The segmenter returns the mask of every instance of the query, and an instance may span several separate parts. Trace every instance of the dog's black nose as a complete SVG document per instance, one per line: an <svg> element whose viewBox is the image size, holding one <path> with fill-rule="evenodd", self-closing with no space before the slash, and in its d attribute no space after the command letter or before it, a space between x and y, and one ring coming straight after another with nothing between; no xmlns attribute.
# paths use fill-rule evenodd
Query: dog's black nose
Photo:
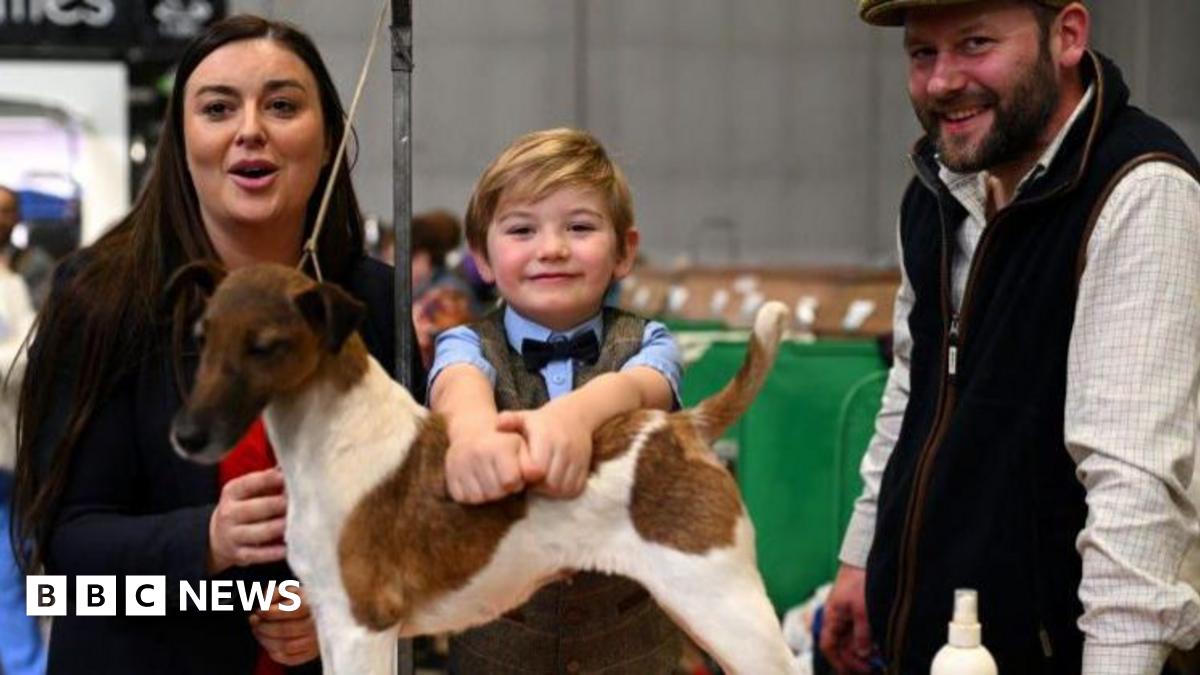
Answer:
<svg viewBox="0 0 1200 675"><path fill-rule="evenodd" d="M197 424L188 415L179 415L173 423L172 436L175 443L184 453L193 454L203 451L209 444L209 433L205 426Z"/></svg>

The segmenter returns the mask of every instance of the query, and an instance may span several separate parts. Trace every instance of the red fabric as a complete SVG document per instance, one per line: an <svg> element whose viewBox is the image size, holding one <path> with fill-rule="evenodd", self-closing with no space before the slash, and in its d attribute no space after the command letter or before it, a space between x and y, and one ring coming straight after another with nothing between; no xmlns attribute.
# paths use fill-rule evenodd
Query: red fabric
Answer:
<svg viewBox="0 0 1200 675"><path fill-rule="evenodd" d="M265 650L260 645L259 649L258 658L253 675L286 675L286 667L272 660Z"/></svg>
<svg viewBox="0 0 1200 675"><path fill-rule="evenodd" d="M262 419L258 418L252 425L230 454L221 461L218 468L220 484L222 487L232 479L252 472L268 469L277 465Z"/></svg>
<svg viewBox="0 0 1200 675"><path fill-rule="evenodd" d="M268 469L276 465L276 460L260 417L252 425L245 435L234 448L220 463L218 467L219 482L222 487L232 479L252 472ZM286 667L272 660L265 650L260 645L253 675L285 675Z"/></svg>

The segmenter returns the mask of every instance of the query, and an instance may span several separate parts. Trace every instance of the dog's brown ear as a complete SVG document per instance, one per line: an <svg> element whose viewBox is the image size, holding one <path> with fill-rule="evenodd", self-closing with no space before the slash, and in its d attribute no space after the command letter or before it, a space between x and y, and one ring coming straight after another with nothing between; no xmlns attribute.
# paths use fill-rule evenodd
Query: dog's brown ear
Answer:
<svg viewBox="0 0 1200 675"><path fill-rule="evenodd" d="M190 289L197 289L204 298L211 297L215 289L226 276L226 272L220 264L211 260L204 259L195 261L181 267L172 275L167 284L163 296L164 302L167 307L173 307L180 294Z"/></svg>
<svg viewBox="0 0 1200 675"><path fill-rule="evenodd" d="M294 297L293 302L316 333L321 336L323 346L332 353L338 353L346 339L359 326L365 315L365 306L336 285L329 283L320 283Z"/></svg>

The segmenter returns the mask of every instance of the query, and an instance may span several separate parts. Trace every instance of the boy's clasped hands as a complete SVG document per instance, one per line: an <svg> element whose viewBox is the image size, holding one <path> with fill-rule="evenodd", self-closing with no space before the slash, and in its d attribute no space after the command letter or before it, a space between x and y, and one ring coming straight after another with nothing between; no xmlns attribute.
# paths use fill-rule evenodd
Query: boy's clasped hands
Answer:
<svg viewBox="0 0 1200 675"><path fill-rule="evenodd" d="M484 429L460 442L452 442L447 452L447 487L454 501L473 504L496 500L527 488L550 497L571 498L581 493L587 480L591 462L592 440L589 425L579 423L579 415L571 410L570 400L550 401L538 410L504 411L495 416L493 429Z"/></svg>

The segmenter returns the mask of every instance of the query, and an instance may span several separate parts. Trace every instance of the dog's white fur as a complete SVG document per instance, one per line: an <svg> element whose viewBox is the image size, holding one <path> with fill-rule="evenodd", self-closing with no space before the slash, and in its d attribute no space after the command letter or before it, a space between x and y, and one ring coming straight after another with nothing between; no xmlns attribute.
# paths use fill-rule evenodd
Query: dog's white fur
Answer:
<svg viewBox="0 0 1200 675"><path fill-rule="evenodd" d="M339 569L338 550L341 526L362 498L401 466L427 412L371 358L367 373L350 391L340 392L332 383L318 380L291 398L271 401L264 411L265 426L285 476L288 506L287 525L288 561L302 582L316 619L325 671L336 675L390 675L396 668L396 638L458 630L484 623L523 603L534 591L566 570L592 570L624 575L641 583L659 603L727 672L743 675L763 675L799 673L755 566L754 531L743 507L733 545L694 555L643 540L634 528L629 509L637 461L649 435L667 425L667 413L651 414L627 453L600 464L578 499L558 500L529 495L527 516L514 524L501 541L491 560L466 586L415 608L410 621L383 632L372 632L355 622ZM775 302L762 311L754 335L773 354L787 309Z"/></svg>

